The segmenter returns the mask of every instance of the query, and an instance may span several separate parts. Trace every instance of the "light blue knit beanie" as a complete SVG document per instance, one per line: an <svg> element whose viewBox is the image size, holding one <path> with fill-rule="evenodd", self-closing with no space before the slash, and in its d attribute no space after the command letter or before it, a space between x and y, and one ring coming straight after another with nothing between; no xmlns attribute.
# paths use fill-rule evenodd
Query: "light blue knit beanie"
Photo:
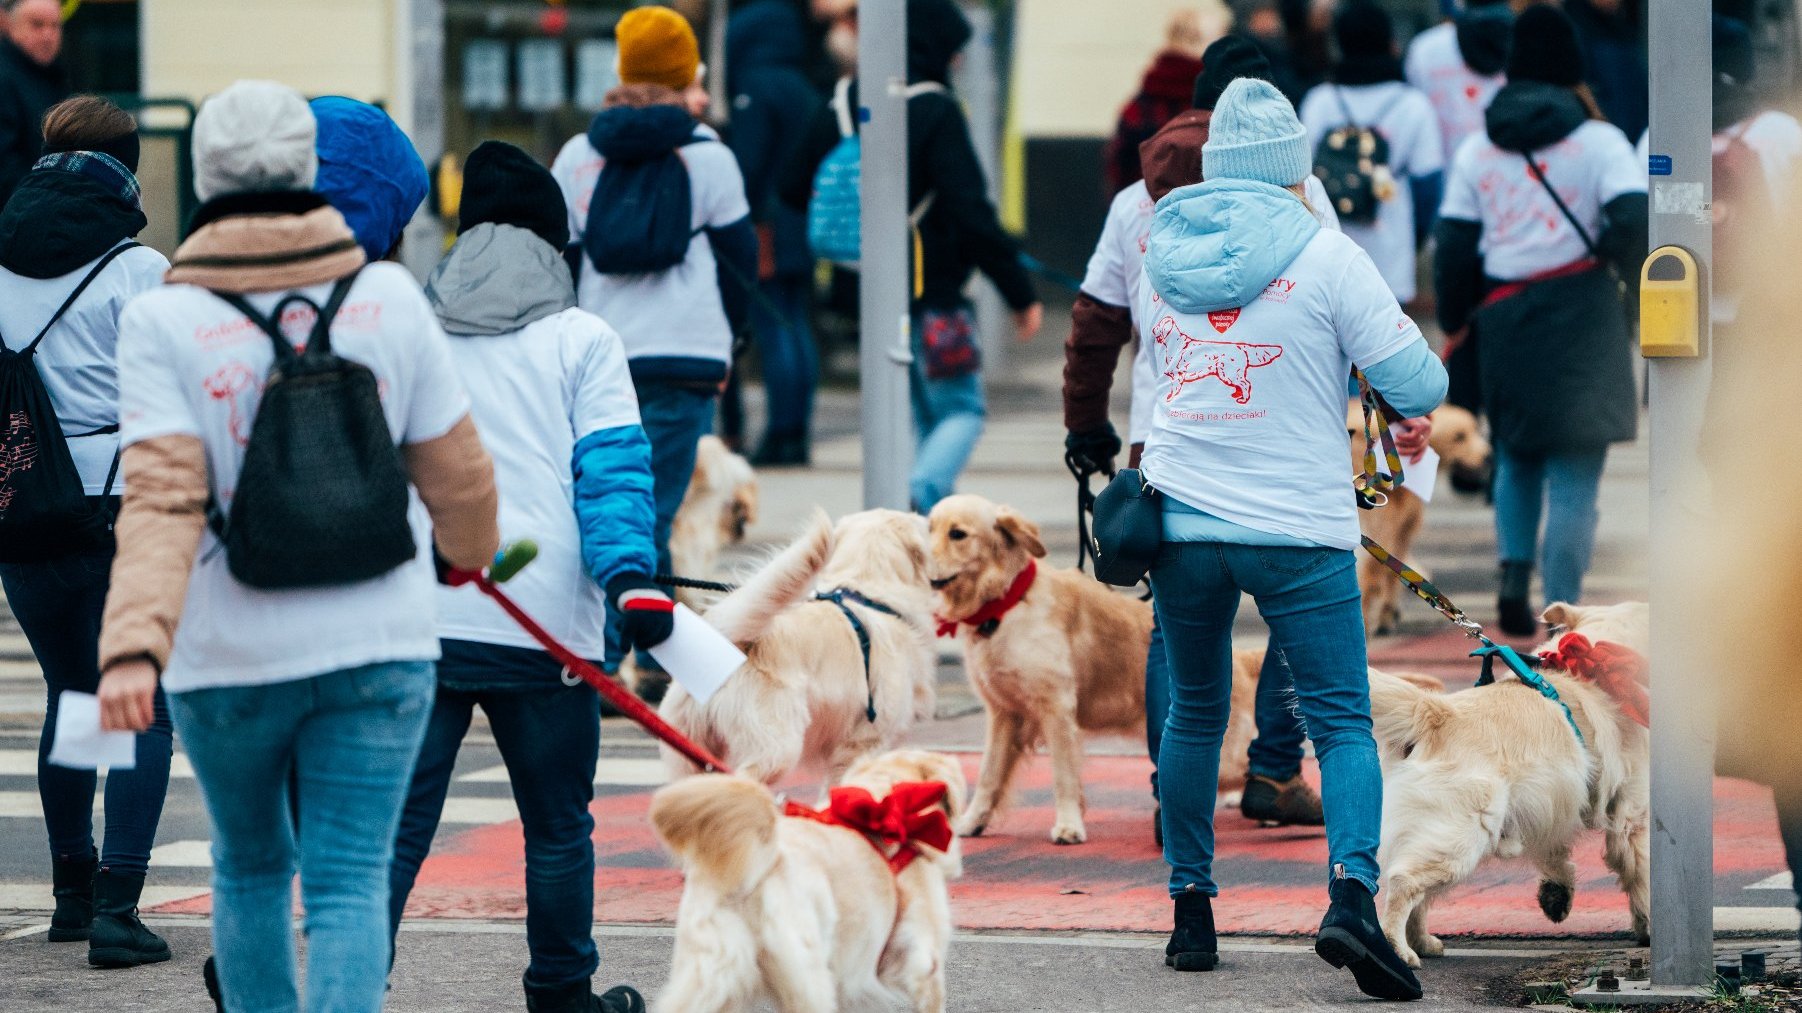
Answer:
<svg viewBox="0 0 1802 1013"><path fill-rule="evenodd" d="M1202 177L1208 181L1231 178L1257 181L1285 187L1301 183L1313 170L1306 132L1287 98L1271 83L1255 78L1239 78L1228 85L1215 106L1209 126L1209 136L1202 149Z"/></svg>

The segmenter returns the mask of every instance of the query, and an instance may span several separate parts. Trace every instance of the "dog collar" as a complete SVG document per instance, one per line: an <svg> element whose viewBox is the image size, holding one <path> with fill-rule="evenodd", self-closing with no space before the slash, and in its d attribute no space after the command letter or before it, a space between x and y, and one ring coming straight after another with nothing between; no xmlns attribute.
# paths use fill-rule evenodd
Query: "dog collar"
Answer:
<svg viewBox="0 0 1802 1013"><path fill-rule="evenodd" d="M959 624L975 628L976 636L983 638L991 636L996 632L1003 617L1023 600L1036 580L1037 564L1029 558L1024 569L1018 574L1002 597L986 603L974 613L959 620L949 620L939 617L937 633L939 637L955 637Z"/></svg>

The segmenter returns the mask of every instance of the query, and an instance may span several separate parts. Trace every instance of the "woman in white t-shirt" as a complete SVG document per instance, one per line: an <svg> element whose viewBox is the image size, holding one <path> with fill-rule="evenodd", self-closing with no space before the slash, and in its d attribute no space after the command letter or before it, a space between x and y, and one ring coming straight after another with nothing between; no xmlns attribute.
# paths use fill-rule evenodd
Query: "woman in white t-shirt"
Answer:
<svg viewBox="0 0 1802 1013"><path fill-rule="evenodd" d="M430 710L437 645L433 551L449 566L475 570L491 560L498 545L493 477L442 333L416 281L396 263L369 264L340 213L313 192L315 121L302 96L277 83L239 82L207 101L193 123L194 183L203 202L162 286L136 298L120 317L119 366L125 493L100 645L102 724L108 728L144 728L159 680L203 794L213 829L214 940L220 985L235 1009L300 1010L291 920L293 876L299 869L308 940L307 1009L378 1010L388 969L388 864L406 786ZM323 586L261 590L238 581L207 521L209 500L229 514L278 342L307 342L326 302L340 304L327 326L333 352L373 372L383 418L411 479L406 518L415 542L410 558L371 578Z"/></svg>
<svg viewBox="0 0 1802 1013"><path fill-rule="evenodd" d="M1427 96L1438 119L1445 158L1448 163L1465 138L1482 132L1486 107L1505 82L1503 75L1513 15L1508 0L1465 0L1464 7L1454 19L1420 32L1409 44L1403 67L1407 81Z"/></svg>
<svg viewBox="0 0 1802 1013"><path fill-rule="evenodd" d="M1625 135L1600 117L1581 82L1582 58L1570 20L1555 7L1535 6L1516 19L1506 85L1488 108L1486 135L1467 140L1454 159L1441 212L1436 269L1439 320L1446 333L1475 343L1482 397L1496 451L1496 528L1501 570L1498 600L1501 628L1514 636L1533 635L1538 625L1529 587L1535 561L1543 561L1545 601L1577 602L1590 560L1597 521L1597 494L1608 445L1636 437L1638 413L1629 323L1621 285L1635 286L1646 247L1646 170Z"/></svg>
<svg viewBox="0 0 1802 1013"><path fill-rule="evenodd" d="M91 961L113 967L170 959L170 950L135 914L167 788L172 749L172 728L162 695L153 698L153 720L137 738L135 766L108 774L105 793L106 835L98 855L92 839L96 773L47 763L62 692L94 693L101 677L96 652L114 545L109 523L117 510L118 375L115 363L119 314L132 297L159 284L168 263L161 254L130 241L146 224L135 176L140 138L133 117L103 99L85 95L53 106L45 116L45 156L24 178L0 214L0 346L28 356L24 369L34 369L47 391L87 502L87 516L73 519L61 546L6 544L0 554L0 577L8 607L29 641L49 691L36 773L50 844L55 909L48 934L51 942L88 940ZM0 426L0 459L30 438L15 426ZM28 469L0 467L0 515L15 493L6 480ZM51 449L40 443L38 456L45 465Z"/></svg>
<svg viewBox="0 0 1802 1013"><path fill-rule="evenodd" d="M1425 416L1444 396L1445 371L1382 281L1370 258L1343 234L1322 228L1301 197L1311 161L1305 130L1280 92L1263 80L1241 79L1228 86L1215 108L1203 154L1203 183L1176 189L1158 203L1147 245L1139 318L1149 323L1158 387L1142 465L1145 480L1163 495L1163 544L1150 574L1170 669L1170 706L1158 764L1175 924L1166 963L1183 970L1212 970L1218 957L1211 906L1214 803L1220 748L1231 699L1231 630L1242 593L1253 595L1293 676L1299 706L1320 763L1332 899L1315 946L1323 959L1353 972L1362 991L1384 999L1419 999L1420 983L1388 944L1376 917L1382 778L1370 717L1364 635L1354 561L1360 531L1346 464L1344 419L1347 376L1357 365L1401 416ZM1412 456L1424 449L1428 423L1397 421L1402 443Z"/></svg>
<svg viewBox="0 0 1802 1013"><path fill-rule="evenodd" d="M1370 0L1353 0L1334 17L1335 33L1342 56L1333 73L1333 79L1310 90L1301 103L1299 115L1307 130L1312 152L1332 130L1348 126L1367 127L1382 137L1388 144L1387 172L1393 179L1393 191L1381 196L1373 221L1356 221L1340 215L1343 232L1369 255L1399 303L1409 303L1416 297L1416 252L1431 226L1440 195L1444 155L1437 119L1426 95L1405 82L1396 53L1390 16Z"/></svg>

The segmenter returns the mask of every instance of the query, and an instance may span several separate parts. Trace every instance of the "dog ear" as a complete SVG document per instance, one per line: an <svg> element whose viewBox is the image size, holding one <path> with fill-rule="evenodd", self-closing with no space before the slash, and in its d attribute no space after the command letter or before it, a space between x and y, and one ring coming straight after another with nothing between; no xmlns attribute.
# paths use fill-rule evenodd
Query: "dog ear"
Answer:
<svg viewBox="0 0 1802 1013"><path fill-rule="evenodd" d="M1024 546L1031 556L1042 558L1048 554L1042 541L1038 527L1019 513L1008 507L1000 507L997 512L996 528L1010 547Z"/></svg>
<svg viewBox="0 0 1802 1013"><path fill-rule="evenodd" d="M1568 630L1580 625L1583 610L1577 606L1562 602L1557 602L1547 606L1540 619L1550 628Z"/></svg>

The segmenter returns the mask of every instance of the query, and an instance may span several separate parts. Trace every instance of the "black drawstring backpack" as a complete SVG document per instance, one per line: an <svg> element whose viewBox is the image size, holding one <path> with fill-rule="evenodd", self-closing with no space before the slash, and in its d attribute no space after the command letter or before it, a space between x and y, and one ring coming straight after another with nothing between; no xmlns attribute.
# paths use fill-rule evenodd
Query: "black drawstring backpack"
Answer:
<svg viewBox="0 0 1802 1013"><path fill-rule="evenodd" d="M100 273L120 254L139 245L134 242L113 247L85 276L31 342L18 350L8 348L0 335L0 563L40 562L105 546L111 537L112 515L104 503L110 497L119 462L116 454L101 498L88 498L69 449L67 440L119 432L117 423L85 433L63 434L52 399L33 361L38 346Z"/></svg>
<svg viewBox="0 0 1802 1013"><path fill-rule="evenodd" d="M237 293L213 293L249 318L272 339L276 355L253 422L228 513L219 508L216 497L208 512L209 525L224 546L230 573L243 584L260 589L288 589L342 585L375 578L415 558L417 549L407 517L410 495L407 471L383 413L376 377L370 369L332 353L329 330L357 275L338 280L323 309L298 293L287 296L265 317ZM303 352L297 353L277 325L288 307L296 303L314 308L317 317Z"/></svg>

